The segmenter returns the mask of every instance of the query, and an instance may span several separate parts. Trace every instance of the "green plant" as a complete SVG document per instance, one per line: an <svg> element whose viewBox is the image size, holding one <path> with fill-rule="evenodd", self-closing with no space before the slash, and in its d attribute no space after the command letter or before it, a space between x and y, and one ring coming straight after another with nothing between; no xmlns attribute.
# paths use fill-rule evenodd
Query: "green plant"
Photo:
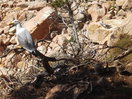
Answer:
<svg viewBox="0 0 132 99"><path fill-rule="evenodd" d="M56 0L50 3L50 5L54 7L63 7L67 2L67 0Z"/></svg>
<svg viewBox="0 0 132 99"><path fill-rule="evenodd" d="M131 47L132 47L132 36L125 34L121 34L119 39L114 45L114 46L118 46L123 48L128 49ZM122 50L118 48L113 48L115 49L111 49L111 53L109 53L113 56L117 56L123 52L125 50ZM122 61L131 61L132 57L132 54L129 55L122 59Z"/></svg>

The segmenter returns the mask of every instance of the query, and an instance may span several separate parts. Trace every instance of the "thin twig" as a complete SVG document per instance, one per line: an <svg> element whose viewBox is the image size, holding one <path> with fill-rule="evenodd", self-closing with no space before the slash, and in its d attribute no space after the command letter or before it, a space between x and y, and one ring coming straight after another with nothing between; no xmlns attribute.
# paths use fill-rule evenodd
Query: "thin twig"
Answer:
<svg viewBox="0 0 132 99"><path fill-rule="evenodd" d="M131 54L132 54L132 48L129 49L116 57L111 61L113 61L124 58L125 57Z"/></svg>
<svg viewBox="0 0 132 99"><path fill-rule="evenodd" d="M10 53L13 51L17 52L15 51L19 52L23 52L25 50L22 48L15 48L11 49L7 52L3 54L5 55L1 55L0 58L4 58L5 57ZM17 51L20 49L23 49L21 51Z"/></svg>

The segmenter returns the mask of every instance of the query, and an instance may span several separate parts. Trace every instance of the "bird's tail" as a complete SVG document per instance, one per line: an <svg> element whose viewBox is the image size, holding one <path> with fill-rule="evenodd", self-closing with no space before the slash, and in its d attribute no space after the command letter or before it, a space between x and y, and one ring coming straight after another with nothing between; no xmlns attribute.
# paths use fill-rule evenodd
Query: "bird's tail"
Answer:
<svg viewBox="0 0 132 99"><path fill-rule="evenodd" d="M48 57L44 55L40 52L37 50L33 51L32 53L34 56L39 58L43 60L42 61L44 67L49 74L53 74L54 72L54 71L50 66L48 62L49 61L55 61L57 60L53 57Z"/></svg>
<svg viewBox="0 0 132 99"><path fill-rule="evenodd" d="M36 57L40 58L46 61L56 61L56 58L54 57L48 57L44 55L40 52L37 50L33 51L32 54Z"/></svg>

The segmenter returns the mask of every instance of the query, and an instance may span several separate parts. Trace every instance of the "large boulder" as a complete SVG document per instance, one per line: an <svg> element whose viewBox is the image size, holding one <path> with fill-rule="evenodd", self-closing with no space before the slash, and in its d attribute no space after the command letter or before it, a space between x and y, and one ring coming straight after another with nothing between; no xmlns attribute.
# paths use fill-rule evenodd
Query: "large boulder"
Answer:
<svg viewBox="0 0 132 99"><path fill-rule="evenodd" d="M86 27L87 31L86 36L90 38L92 41L97 42L102 44L106 42L107 42L108 45L113 45L120 39L120 35L124 34L127 35L132 35L132 13L129 13L129 14L126 19L118 19L104 20L102 24L102 22L93 22L86 26L88 27ZM109 28L106 27L109 26Z"/></svg>
<svg viewBox="0 0 132 99"><path fill-rule="evenodd" d="M102 23L100 22L94 22L90 23L87 27L87 32L86 36L90 38L92 41L97 42L102 44L106 42L107 42L108 45L112 45L113 43L117 41L118 35L119 34L120 34L118 30L118 27L120 27L120 24L124 21L122 20L113 19L111 20L107 20ZM102 25L102 24L107 25L111 26L109 27L111 28L107 28Z"/></svg>
<svg viewBox="0 0 132 99"><path fill-rule="evenodd" d="M45 7L37 13L37 15L28 21L27 20L24 24L24 27L30 32L34 40L39 40L45 38L49 33L49 28L52 22L55 22L53 21L55 20L51 19L51 16L55 15L55 10L51 7L47 7L49 6Z"/></svg>

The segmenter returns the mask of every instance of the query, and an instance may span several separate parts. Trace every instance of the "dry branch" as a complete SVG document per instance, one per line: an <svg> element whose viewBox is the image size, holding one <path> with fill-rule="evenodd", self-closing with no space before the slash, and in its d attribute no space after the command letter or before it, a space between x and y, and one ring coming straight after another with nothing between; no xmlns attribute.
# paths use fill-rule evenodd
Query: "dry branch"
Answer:
<svg viewBox="0 0 132 99"><path fill-rule="evenodd" d="M7 52L3 53L4 54L0 56L0 58L4 58L5 57L10 53L13 51L18 52L20 53L24 51L24 49L22 48L12 48L14 49L9 49ZM21 49L21 51L17 51L20 50Z"/></svg>
<svg viewBox="0 0 132 99"><path fill-rule="evenodd" d="M113 59L112 61L113 61L124 58L125 57L131 54L132 54L132 48L131 48L127 50L118 56Z"/></svg>

